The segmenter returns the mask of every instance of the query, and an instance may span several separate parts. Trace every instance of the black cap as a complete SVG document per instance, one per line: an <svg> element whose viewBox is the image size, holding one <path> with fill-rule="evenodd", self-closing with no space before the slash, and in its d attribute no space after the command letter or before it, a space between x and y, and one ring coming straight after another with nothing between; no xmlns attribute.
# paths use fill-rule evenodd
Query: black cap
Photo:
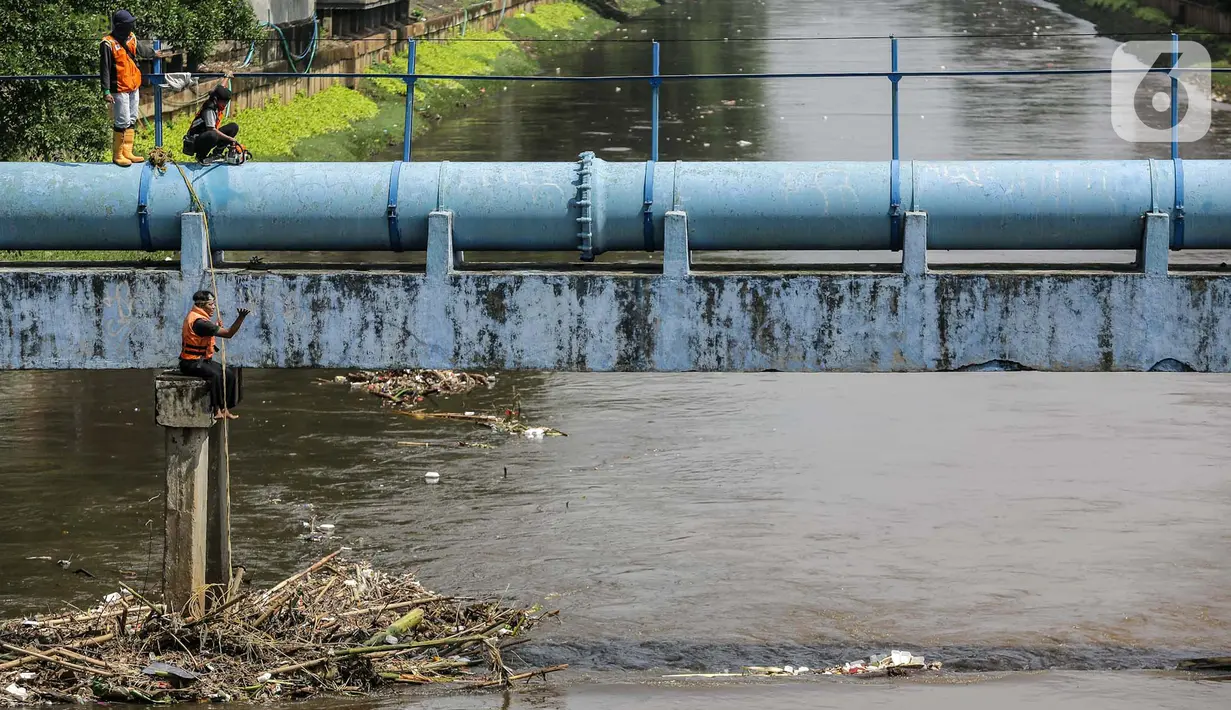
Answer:
<svg viewBox="0 0 1231 710"><path fill-rule="evenodd" d="M211 90L210 95L215 101L224 102L229 102L232 97L232 93L230 89L223 85L218 85Z"/></svg>
<svg viewBox="0 0 1231 710"><path fill-rule="evenodd" d="M127 9L121 9L113 13L112 20L114 26L126 25L130 26L135 24L135 18Z"/></svg>

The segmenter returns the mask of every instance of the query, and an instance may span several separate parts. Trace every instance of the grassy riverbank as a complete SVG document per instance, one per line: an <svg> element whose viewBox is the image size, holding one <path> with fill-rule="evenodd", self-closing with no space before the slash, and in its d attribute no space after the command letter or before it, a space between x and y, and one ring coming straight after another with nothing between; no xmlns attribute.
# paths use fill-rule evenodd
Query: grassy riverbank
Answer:
<svg viewBox="0 0 1231 710"><path fill-rule="evenodd" d="M1226 37L1204 29L1178 24L1165 12L1157 8L1143 5L1136 0L1053 0L1062 10L1094 23L1099 33L1117 39L1146 39L1140 35L1157 33L1162 40L1172 32L1179 33L1183 39L1198 42L1209 51L1214 67L1224 68L1231 67L1231 41ZM1216 100L1225 101L1231 94L1231 75L1217 73L1212 75L1212 88Z"/></svg>
<svg viewBox="0 0 1231 710"><path fill-rule="evenodd" d="M419 73L484 76L489 75L529 75L540 73L553 56L578 49L576 42L534 43L538 39L589 39L613 30L619 23L599 17L591 9L572 1L540 5L530 11L508 16L495 31L469 31L464 38L457 36L418 42L416 68ZM301 141L287 158L306 161L361 161L402 142L406 85L401 80L377 78L382 74L404 74L407 70L407 54L400 53L387 64L372 67L373 78L356 92L371 98L379 107L378 112L367 120L355 122L345 131L318 135ZM423 135L436 124L467 111L503 89L500 83L479 81L420 80L416 85L413 136ZM653 0L625 0L616 4L629 15L637 15L659 4Z"/></svg>

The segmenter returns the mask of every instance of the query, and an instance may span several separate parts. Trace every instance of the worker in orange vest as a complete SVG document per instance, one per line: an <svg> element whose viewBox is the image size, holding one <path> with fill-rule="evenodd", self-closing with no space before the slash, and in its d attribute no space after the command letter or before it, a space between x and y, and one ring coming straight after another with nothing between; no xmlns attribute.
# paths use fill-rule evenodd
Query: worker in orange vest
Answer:
<svg viewBox="0 0 1231 710"><path fill-rule="evenodd" d="M115 12L112 17L113 30L102 38L100 45L100 75L106 102L111 105L113 116L113 163L126 168L135 162L143 162L145 158L132 154L139 107L139 88L142 82L142 75L137 63L138 56L147 58L155 56L150 43L143 42L139 44L134 34L135 18L129 11L122 9Z"/></svg>
<svg viewBox="0 0 1231 710"><path fill-rule="evenodd" d="M241 393L241 371L234 367L226 367L224 388L224 368L212 359L215 352L216 337L231 338L238 333L250 310L242 308L238 309L238 316L229 328L222 326L221 318L217 314L217 304L213 292L202 290L193 294L193 307L184 320L181 331L181 351L179 357L179 370L185 375L204 378L208 383L211 410L216 420L239 418L229 410L238 405Z"/></svg>

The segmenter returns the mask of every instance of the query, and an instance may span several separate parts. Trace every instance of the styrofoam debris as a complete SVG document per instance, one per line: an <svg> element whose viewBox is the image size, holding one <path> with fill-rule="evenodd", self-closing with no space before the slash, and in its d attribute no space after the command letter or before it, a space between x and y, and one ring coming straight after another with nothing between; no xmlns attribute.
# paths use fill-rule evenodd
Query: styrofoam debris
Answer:
<svg viewBox="0 0 1231 710"><path fill-rule="evenodd" d="M336 526L333 524L329 524L321 524L317 527L321 530L330 531L334 530Z"/></svg>
<svg viewBox="0 0 1231 710"><path fill-rule="evenodd" d="M5 688L5 692L20 700L26 700L29 694L27 690L13 683Z"/></svg>

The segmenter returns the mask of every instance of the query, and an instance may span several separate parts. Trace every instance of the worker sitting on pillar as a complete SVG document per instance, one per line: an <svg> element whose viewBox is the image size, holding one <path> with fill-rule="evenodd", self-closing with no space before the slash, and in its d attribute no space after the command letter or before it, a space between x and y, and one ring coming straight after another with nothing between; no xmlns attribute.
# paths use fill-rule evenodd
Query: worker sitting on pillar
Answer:
<svg viewBox="0 0 1231 710"><path fill-rule="evenodd" d="M215 420L239 418L229 410L237 406L240 399L241 376L237 368L223 366L213 361L216 337L231 338L238 333L250 310L242 308L238 309L238 316L230 328L222 327L221 317L217 313L217 304L213 293L207 290L200 290L193 295L193 307L186 317L182 327L182 346L178 368L184 375L205 378L209 385L210 406Z"/></svg>
<svg viewBox="0 0 1231 710"><path fill-rule="evenodd" d="M222 119L233 93L226 86L218 85L212 89L191 123L183 141L183 153L194 156L198 162L206 163L222 157L228 147L238 145L236 138L240 126L233 122L222 126Z"/></svg>
<svg viewBox="0 0 1231 710"><path fill-rule="evenodd" d="M145 158L132 154L139 108L139 88L142 82L142 75L137 63L138 54L143 58L156 56L151 43L145 42L139 43L133 33L135 26L135 18L129 11L121 9L115 12L112 17L113 28L109 34L103 37L100 46L100 76L106 102L111 105L113 117L113 163L126 168L135 162L143 162ZM167 56L164 52L157 56Z"/></svg>

